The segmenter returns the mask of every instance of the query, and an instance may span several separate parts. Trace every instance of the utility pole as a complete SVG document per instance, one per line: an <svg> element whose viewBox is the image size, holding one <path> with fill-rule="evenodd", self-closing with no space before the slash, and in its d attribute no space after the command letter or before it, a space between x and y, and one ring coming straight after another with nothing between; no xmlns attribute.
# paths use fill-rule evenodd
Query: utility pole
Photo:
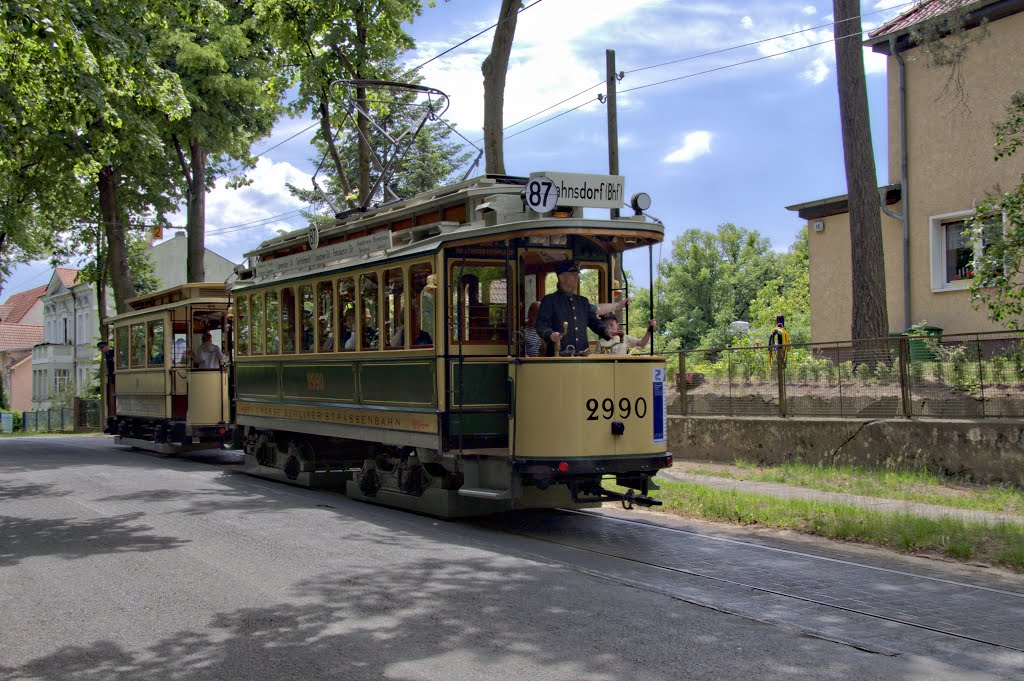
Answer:
<svg viewBox="0 0 1024 681"><path fill-rule="evenodd" d="M610 49L606 51L606 96L608 132L609 174L614 176L619 174L617 126L616 91L617 79L615 65L615 51ZM612 208L610 212L610 217L616 220L619 216L619 208Z"/></svg>

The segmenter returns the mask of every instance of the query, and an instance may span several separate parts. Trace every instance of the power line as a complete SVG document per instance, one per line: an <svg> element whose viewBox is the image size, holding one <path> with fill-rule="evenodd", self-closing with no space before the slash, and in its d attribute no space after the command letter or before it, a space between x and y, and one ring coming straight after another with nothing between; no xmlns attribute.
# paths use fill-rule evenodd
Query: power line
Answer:
<svg viewBox="0 0 1024 681"><path fill-rule="evenodd" d="M915 4L915 2L908 2L900 5L874 11L854 17L802 29L751 42L720 49L658 64L641 67L623 72L629 74L651 69L672 65L705 57L712 56L735 50L753 46L806 32L834 26L857 19Z"/></svg>
<svg viewBox="0 0 1024 681"><path fill-rule="evenodd" d="M503 23L509 20L512 17L507 17L484 29L472 36L445 50L412 69L402 74L401 78L404 78L421 69L428 64L437 59L449 53L471 41ZM527 6L522 7L516 12L516 16L539 4L544 0L535 0L537 1Z"/></svg>
<svg viewBox="0 0 1024 681"><path fill-rule="evenodd" d="M631 88L620 90L619 94L630 92L711 73L752 63L831 43L836 41L853 37L862 37L865 31L831 38L831 39L805 45L780 52L708 69ZM815 29L810 28L755 42L690 57L673 62L634 69L626 73L631 73L643 70L717 54L742 47L753 45ZM508 139L533 129L581 108L591 102L584 103L542 121L530 127L510 135L504 136L503 139ZM538 113L509 126L507 129L536 116L562 103L562 101ZM563 101L568 101L597 86L590 87Z"/></svg>

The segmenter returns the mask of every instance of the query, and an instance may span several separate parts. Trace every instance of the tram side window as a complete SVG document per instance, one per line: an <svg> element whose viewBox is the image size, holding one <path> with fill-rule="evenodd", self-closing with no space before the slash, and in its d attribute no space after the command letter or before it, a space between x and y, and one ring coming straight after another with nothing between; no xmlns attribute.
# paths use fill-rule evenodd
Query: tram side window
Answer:
<svg viewBox="0 0 1024 681"><path fill-rule="evenodd" d="M300 344L300 352L306 353L313 352L314 346L314 319L315 307L312 284L304 284L299 287L300 295L300 319L301 323Z"/></svg>
<svg viewBox="0 0 1024 681"><path fill-rule="evenodd" d="M277 291L269 291L265 294L266 306L266 355L279 354L280 350L280 316L279 295Z"/></svg>
<svg viewBox="0 0 1024 681"><path fill-rule="evenodd" d="M243 356L248 354L249 346L249 326L250 320L248 310L249 297L244 295L238 297L236 304L237 327L236 350L238 354ZM175 357L175 363L179 363L181 358Z"/></svg>
<svg viewBox="0 0 1024 681"><path fill-rule="evenodd" d="M149 366L164 366L164 322L160 320L158 321L152 321L148 323Z"/></svg>
<svg viewBox="0 0 1024 681"><path fill-rule="evenodd" d="M360 316L362 328L361 350L379 350L379 341L378 292L378 276L376 272L361 274L359 282L359 292Z"/></svg>
<svg viewBox="0 0 1024 681"><path fill-rule="evenodd" d="M141 324L133 324L131 327L131 368L145 367L147 358L146 345L146 332L145 325Z"/></svg>
<svg viewBox="0 0 1024 681"><path fill-rule="evenodd" d="M414 348L433 347L432 337L434 330L435 299L437 291L432 268L429 263L413 265L410 269L411 308L410 313L410 337Z"/></svg>
<svg viewBox="0 0 1024 681"><path fill-rule="evenodd" d="M252 296L251 301L252 333L251 337L252 355L263 355L264 328L263 321L263 293L257 293Z"/></svg>
<svg viewBox="0 0 1024 681"><path fill-rule="evenodd" d="M339 315L338 342L337 347L338 351L354 350L356 338L355 317L356 313L355 298L355 280L351 277L343 277L338 280L338 311Z"/></svg>
<svg viewBox="0 0 1024 681"><path fill-rule="evenodd" d="M334 302L333 281L319 281L318 288L317 329L318 351L323 352L334 351L333 319L334 309Z"/></svg>
<svg viewBox="0 0 1024 681"><path fill-rule="evenodd" d="M117 368L127 368L129 365L129 330L127 326L117 328L115 336Z"/></svg>
<svg viewBox="0 0 1024 681"><path fill-rule="evenodd" d="M508 287L505 275L506 271L505 265L472 265L463 267L460 263L452 266L452 278L457 281L461 278L460 287L452 289L452 308L453 312L452 341L458 343L460 336L463 341L476 342L507 342L508 334L506 311L508 300ZM464 315L459 316L460 304Z"/></svg>
<svg viewBox="0 0 1024 681"><path fill-rule="evenodd" d="M384 271L384 301L383 310L384 316L383 325L385 336L386 348L396 349L405 347L404 310L404 279L402 270L398 267Z"/></svg>
<svg viewBox="0 0 1024 681"><path fill-rule="evenodd" d="M296 306L296 299L293 287L286 287L281 290L281 308L282 330L281 334L282 348L282 353L293 354L296 350L296 328L295 324Z"/></svg>

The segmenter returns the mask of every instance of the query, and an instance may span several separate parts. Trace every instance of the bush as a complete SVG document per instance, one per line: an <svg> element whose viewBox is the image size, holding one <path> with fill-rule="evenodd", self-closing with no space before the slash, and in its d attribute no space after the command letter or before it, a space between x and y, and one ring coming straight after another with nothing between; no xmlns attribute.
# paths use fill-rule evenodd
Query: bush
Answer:
<svg viewBox="0 0 1024 681"><path fill-rule="evenodd" d="M13 414L13 431L17 432L21 430L22 422L22 413L19 411L15 411L3 409L0 409L0 413L9 413Z"/></svg>

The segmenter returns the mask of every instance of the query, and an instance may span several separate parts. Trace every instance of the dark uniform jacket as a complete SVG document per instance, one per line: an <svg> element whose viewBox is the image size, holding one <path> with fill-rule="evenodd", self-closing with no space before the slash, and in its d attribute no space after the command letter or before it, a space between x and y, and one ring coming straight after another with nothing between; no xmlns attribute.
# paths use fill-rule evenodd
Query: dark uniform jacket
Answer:
<svg viewBox="0 0 1024 681"><path fill-rule="evenodd" d="M547 343L547 356L554 355L554 347L550 340L551 332L563 333L560 346L563 352L572 344L577 354L586 351L589 347L586 331L588 327L606 341L611 338L606 324L597 317L596 310L585 297L559 289L543 298L538 313L536 328L537 332ZM564 322L568 322L568 327L563 334Z"/></svg>

